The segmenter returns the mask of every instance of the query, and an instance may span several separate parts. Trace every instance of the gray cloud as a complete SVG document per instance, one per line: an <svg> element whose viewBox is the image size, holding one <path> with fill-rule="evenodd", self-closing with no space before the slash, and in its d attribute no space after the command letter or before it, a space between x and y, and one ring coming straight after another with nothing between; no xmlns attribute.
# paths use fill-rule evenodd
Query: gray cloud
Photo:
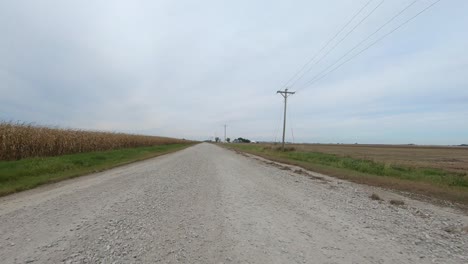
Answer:
<svg viewBox="0 0 468 264"><path fill-rule="evenodd" d="M228 123L230 137L250 137L257 140L274 140L281 122L282 98L275 93L293 73L325 43L333 34L365 1L337 0L320 4L308 1L71 1L46 0L38 1L9 0L0 2L0 119L30 121L61 126L120 131L200 139L222 134L223 124ZM294 131L294 140L314 142L361 142L447 144L466 143L468 139L468 123L459 121L467 116L468 81L465 76L468 69L468 60L465 49L468 43L466 32L468 2L458 1L443 1L414 21L312 87L307 87L291 98L289 131ZM386 3L294 88L298 88L403 7L410 1L399 0ZM413 12L431 2L424 0L415 5Z"/></svg>

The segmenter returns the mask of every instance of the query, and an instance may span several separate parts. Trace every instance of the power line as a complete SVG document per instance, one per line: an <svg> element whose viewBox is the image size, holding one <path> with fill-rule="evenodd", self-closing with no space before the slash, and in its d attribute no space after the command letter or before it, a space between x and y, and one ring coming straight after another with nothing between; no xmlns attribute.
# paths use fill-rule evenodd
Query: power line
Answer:
<svg viewBox="0 0 468 264"><path fill-rule="evenodd" d="M383 4L385 0L382 0L374 9L357 23L346 35L342 38L326 53L310 67L295 81L289 86L293 86L309 72L312 70L313 66L318 64L319 63L325 58L340 44L352 33L366 20Z"/></svg>
<svg viewBox="0 0 468 264"><path fill-rule="evenodd" d="M369 35L363 40L356 45L351 49L349 50L342 56L332 64L316 75L308 82L304 85L306 86L313 82L318 77L332 67L356 49L376 34L395 19L401 15L401 14L407 10L417 2L420 0L415 0L412 2L403 9L401 10L395 15L376 30L371 34ZM301 90L305 88L304 86L303 88L297 90Z"/></svg>
<svg viewBox="0 0 468 264"><path fill-rule="evenodd" d="M375 0L370 0L356 13L355 13L351 19L347 21L347 22L333 37L329 39L325 45L310 59L286 82L282 87L285 87L301 73L308 65L314 61L317 56L325 49L326 49L333 40L335 40L338 35L356 18L370 3L374 1Z"/></svg>
<svg viewBox="0 0 468 264"><path fill-rule="evenodd" d="M333 64L328 67L323 71L317 75L302 88L298 90L302 90L311 86L325 77L338 69L345 64L361 54L396 31L413 20L442 0L437 0L412 17L407 20L393 29L392 30L376 40L357 53L341 63L337 66L331 70L327 72L326 71L335 65L343 58L353 51L356 47L354 48L349 52L343 56ZM324 75L320 76L322 73L326 72ZM315 78L319 76L321 77L317 78ZM363 44L361 43L357 45ZM394 18L390 19L393 20Z"/></svg>

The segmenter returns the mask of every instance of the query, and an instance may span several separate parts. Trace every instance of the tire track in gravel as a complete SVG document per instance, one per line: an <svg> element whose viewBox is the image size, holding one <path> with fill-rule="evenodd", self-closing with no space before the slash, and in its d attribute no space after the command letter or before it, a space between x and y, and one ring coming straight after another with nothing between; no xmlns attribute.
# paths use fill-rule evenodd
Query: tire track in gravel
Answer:
<svg viewBox="0 0 468 264"><path fill-rule="evenodd" d="M460 212L400 197L407 205L397 206L369 199L370 193L377 191L383 197L395 197L397 194L332 178L286 165L270 162L257 157L239 155L234 152L209 144L200 144L181 151L123 167L0 198L0 258L2 263L435 263L468 263L467 249L468 237L463 228L468 225L468 218Z"/></svg>

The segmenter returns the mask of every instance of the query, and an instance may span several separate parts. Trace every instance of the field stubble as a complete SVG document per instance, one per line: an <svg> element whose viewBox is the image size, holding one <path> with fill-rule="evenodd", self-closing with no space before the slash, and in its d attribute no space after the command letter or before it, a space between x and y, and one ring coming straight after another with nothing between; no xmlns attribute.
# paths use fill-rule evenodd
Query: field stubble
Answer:
<svg viewBox="0 0 468 264"><path fill-rule="evenodd" d="M422 195L423 199L439 199L456 202L468 207L468 147L454 147L390 145L358 145L304 144L288 144L287 151L280 151L279 145L267 144L230 144L232 148L258 155L276 161L297 165L309 170L314 171L364 184L394 189L406 192L410 195Z"/></svg>
<svg viewBox="0 0 468 264"><path fill-rule="evenodd" d="M468 147L450 146L423 146L401 145L356 145L312 144L293 144L292 147L299 151L318 152L343 156L349 156L360 159L370 160L387 164L394 164L403 165L411 167L420 167L440 169L446 170L454 172L464 173L468 172Z"/></svg>

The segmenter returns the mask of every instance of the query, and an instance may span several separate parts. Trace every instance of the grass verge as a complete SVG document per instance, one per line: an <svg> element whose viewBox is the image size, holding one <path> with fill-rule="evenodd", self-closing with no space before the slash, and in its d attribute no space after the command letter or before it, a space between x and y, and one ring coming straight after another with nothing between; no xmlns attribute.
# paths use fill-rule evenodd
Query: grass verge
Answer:
<svg viewBox="0 0 468 264"><path fill-rule="evenodd" d="M52 157L29 158L16 161L0 161L0 196L33 188L42 184L54 182L104 170L134 162L158 156L183 149L194 144L173 144L134 148L106 151L74 154Z"/></svg>
<svg viewBox="0 0 468 264"><path fill-rule="evenodd" d="M459 173L440 169L417 167L404 166L404 165L379 162L368 160L317 152L298 151L293 149L284 152L268 146L245 144L230 144L228 147L241 151L257 155L272 160L289 164L297 165L309 170L344 179L359 183L388 188L419 194L431 198L443 199L462 204L468 206L468 173Z"/></svg>

